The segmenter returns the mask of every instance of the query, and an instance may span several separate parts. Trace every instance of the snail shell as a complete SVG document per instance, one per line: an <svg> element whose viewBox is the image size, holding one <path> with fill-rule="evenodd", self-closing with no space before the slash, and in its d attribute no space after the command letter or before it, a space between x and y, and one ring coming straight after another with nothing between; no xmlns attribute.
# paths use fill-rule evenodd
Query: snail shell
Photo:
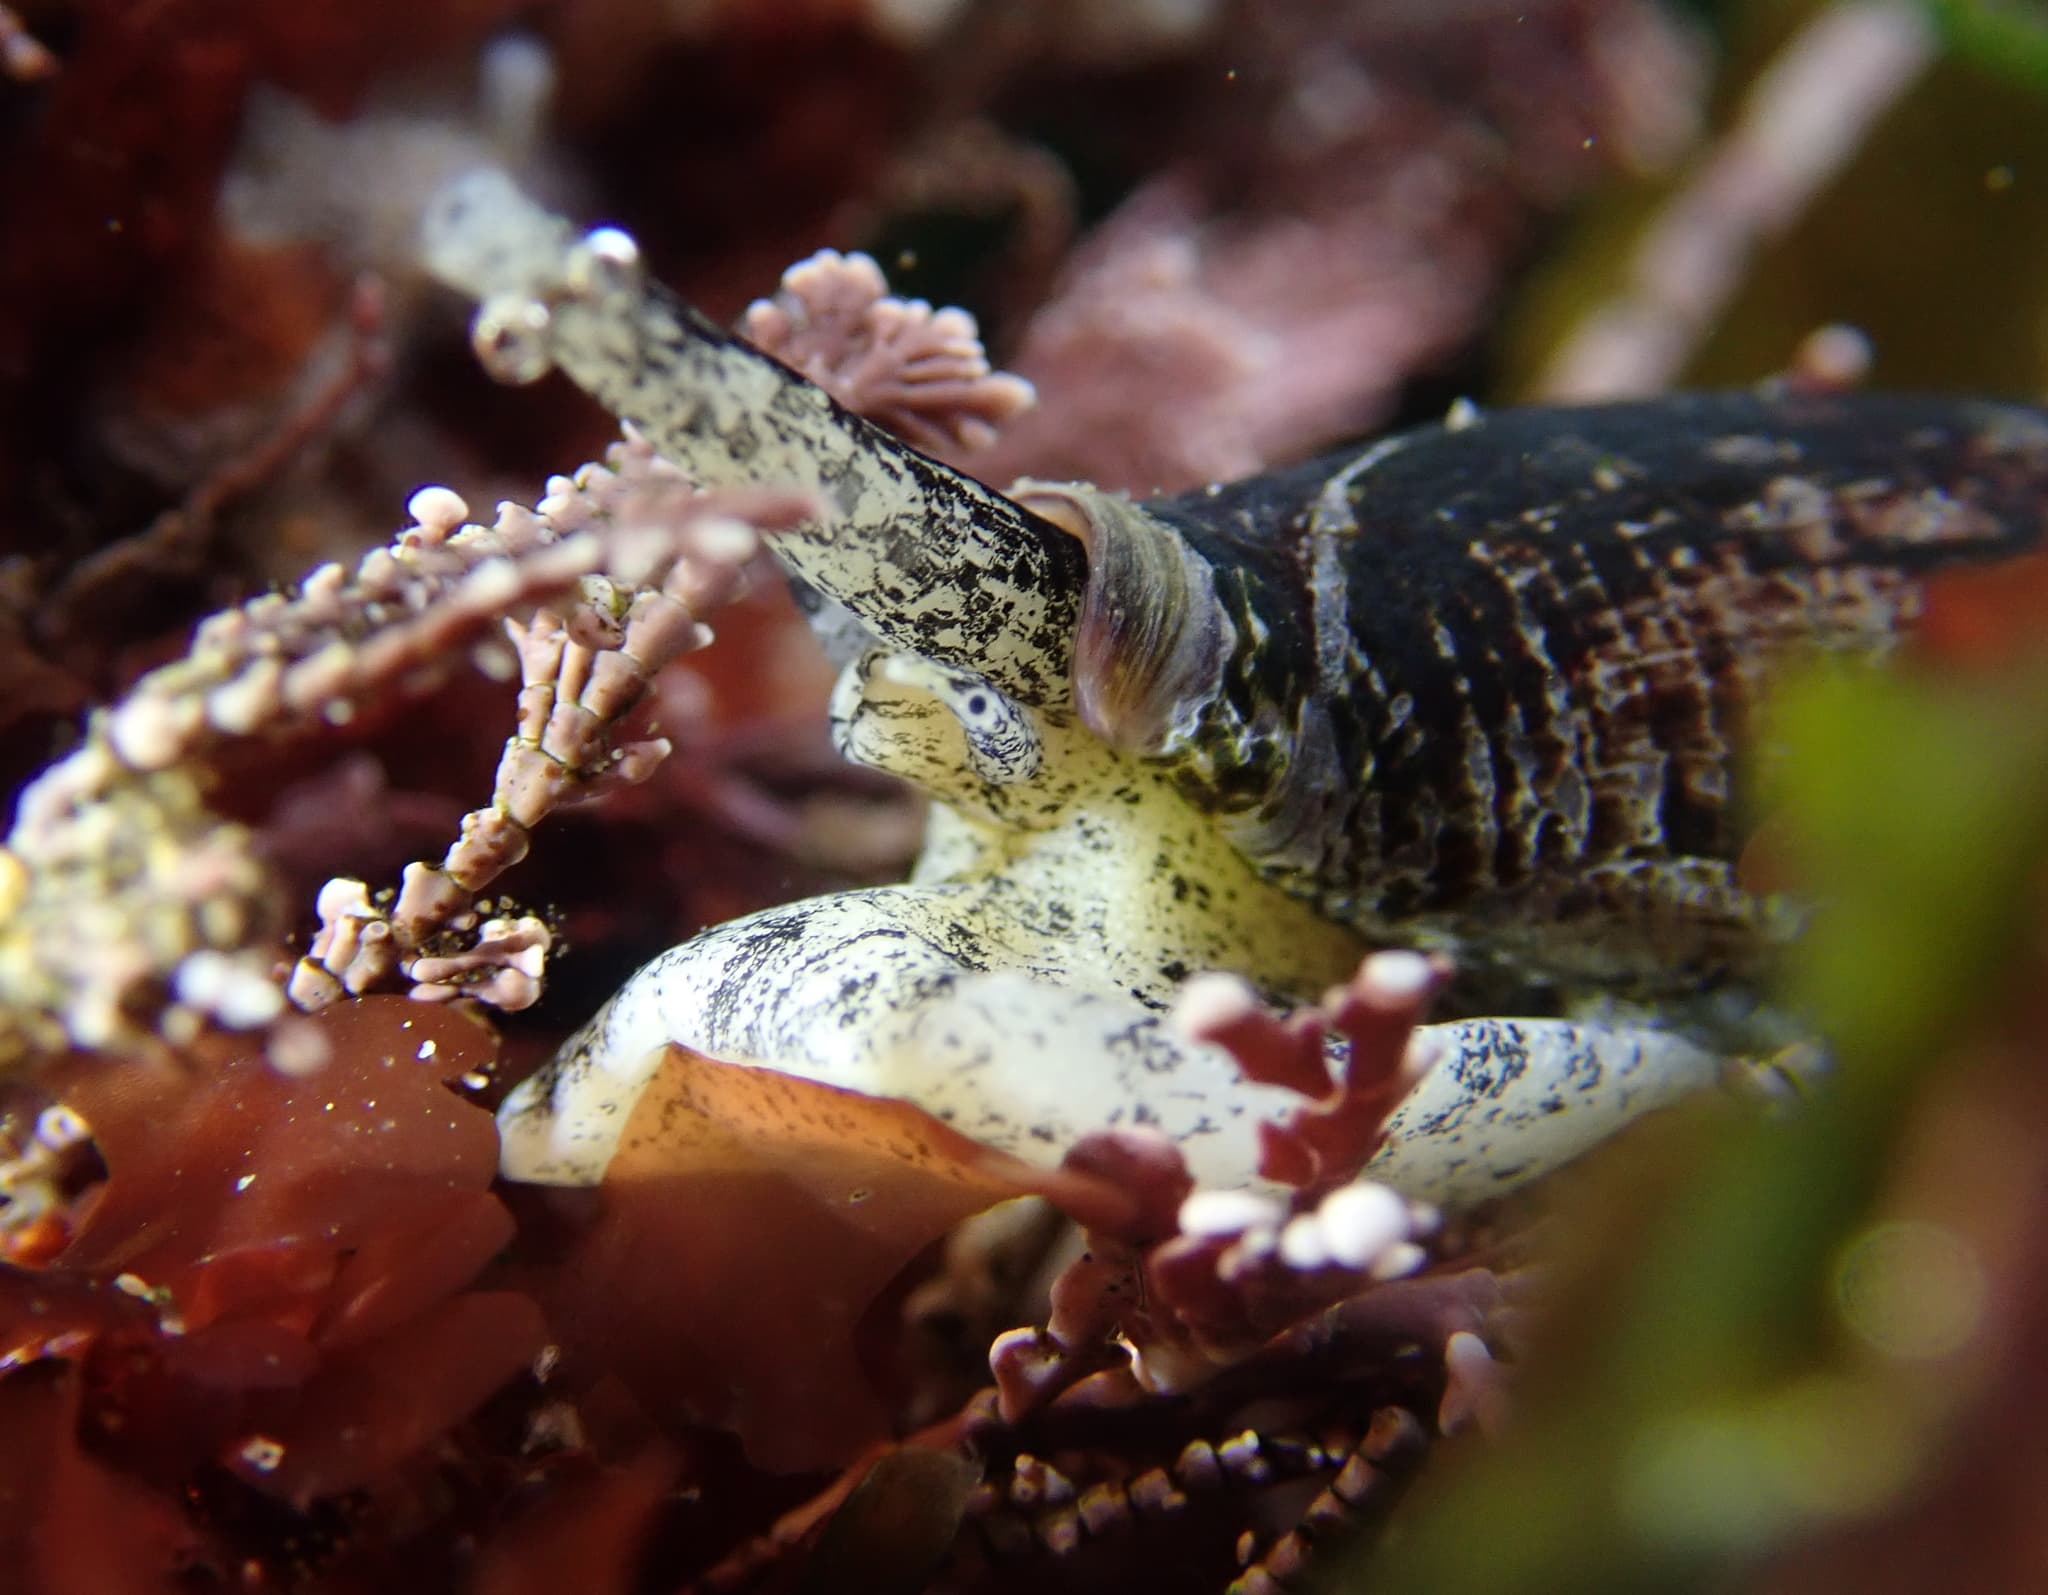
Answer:
<svg viewBox="0 0 2048 1595"><path fill-rule="evenodd" d="M1076 533L1090 560L1073 664L1080 717L1114 747L1163 766L1265 878L1374 940L1423 940L1606 989L1652 995L1756 976L1769 949L1798 923L1794 908L1744 891L1733 869L1743 839L1742 754L1765 678L1792 653L1885 654L1911 628L1926 573L1949 562L1993 560L2039 544L2048 518L2048 413L2022 406L1895 395L1776 396L1728 392L1595 407L1506 411L1408 433L1289 470L1142 506L1079 485L1020 484L1019 502Z"/></svg>

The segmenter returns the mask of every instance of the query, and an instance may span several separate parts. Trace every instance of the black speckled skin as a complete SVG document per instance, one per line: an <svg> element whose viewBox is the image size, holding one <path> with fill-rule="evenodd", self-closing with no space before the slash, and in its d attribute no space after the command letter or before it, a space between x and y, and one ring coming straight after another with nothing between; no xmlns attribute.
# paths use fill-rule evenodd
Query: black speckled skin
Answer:
<svg viewBox="0 0 2048 1595"><path fill-rule="evenodd" d="M2038 545L2048 518L2048 413L2028 407L1910 396L1781 397L1736 392L1597 407L1495 412L1464 428L1428 427L1355 453L1146 506L1207 557L1240 644L1193 734L1171 750L1183 791L1218 814L1266 876L1375 938L1448 940L1464 951L1614 990L1673 991L1747 975L1796 916L1740 889L1733 866L1743 838L1737 756L1768 667L1802 649L1883 654L1918 615L1921 579L1946 563L1995 559Z"/></svg>

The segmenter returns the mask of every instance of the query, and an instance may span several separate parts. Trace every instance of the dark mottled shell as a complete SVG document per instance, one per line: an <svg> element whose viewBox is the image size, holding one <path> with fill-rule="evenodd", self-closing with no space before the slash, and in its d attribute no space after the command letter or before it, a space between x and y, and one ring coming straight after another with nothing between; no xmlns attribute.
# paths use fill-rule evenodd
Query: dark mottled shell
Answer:
<svg viewBox="0 0 2048 1595"><path fill-rule="evenodd" d="M1934 398L1725 394L1587 408L1510 411L1394 437L1353 454L1145 506L1202 557L1235 639L1210 690L1176 707L1180 728L1151 745L1269 878L1370 935L1403 939L1434 930L1468 949L1612 986L1687 985L1747 972L1790 916L1740 889L1732 865L1742 840L1736 758L1768 667L1796 650L1884 653L1917 615L1922 577L1947 562L1993 559L2037 544L2048 519L2048 414L2024 407Z"/></svg>

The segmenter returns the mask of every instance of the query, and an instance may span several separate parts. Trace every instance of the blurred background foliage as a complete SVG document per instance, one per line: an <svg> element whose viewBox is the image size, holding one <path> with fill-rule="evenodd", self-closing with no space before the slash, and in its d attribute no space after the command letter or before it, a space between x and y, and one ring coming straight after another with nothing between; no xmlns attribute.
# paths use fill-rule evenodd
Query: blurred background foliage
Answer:
<svg viewBox="0 0 2048 1595"><path fill-rule="evenodd" d="M1738 385L1781 366L1801 339L1821 323L1848 322L1870 336L1877 386L2038 395L2048 383L2048 9L2034 0L1940 0L1925 8L1939 48L1851 154L1844 170L1758 248L1726 308L1682 368L1682 386ZM1703 155L1652 181L1617 186L1575 216L1507 314L1501 344L1501 386L1509 396L1534 396L1543 367L1567 333L1620 288L1648 224L1699 171ZM1714 133L1725 136L1763 74L1801 30L1832 7L1824 0L1728 0L1704 11L1722 54L1715 87Z"/></svg>
<svg viewBox="0 0 2048 1595"><path fill-rule="evenodd" d="M1950 50L1959 58L1993 72L2004 74L2037 91L2048 90L2048 17L2034 0L1932 0L1931 9Z"/></svg>

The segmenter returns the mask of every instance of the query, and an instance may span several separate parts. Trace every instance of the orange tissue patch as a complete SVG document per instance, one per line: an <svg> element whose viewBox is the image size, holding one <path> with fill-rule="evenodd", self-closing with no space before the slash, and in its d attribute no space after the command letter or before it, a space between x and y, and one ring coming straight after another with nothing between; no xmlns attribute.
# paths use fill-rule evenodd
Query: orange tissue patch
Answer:
<svg viewBox="0 0 2048 1595"><path fill-rule="evenodd" d="M632 1111L600 1193L600 1211L570 1248L559 1277L542 1289L567 1343L619 1371L655 1410L733 1431L759 1465L784 1473L839 1465L888 1433L887 1409L856 1352L856 1324L905 1265L955 1224L997 1202L1043 1186L1043 1177L968 1140L905 1101L870 1097L763 1069L722 1063L672 1046Z"/></svg>

